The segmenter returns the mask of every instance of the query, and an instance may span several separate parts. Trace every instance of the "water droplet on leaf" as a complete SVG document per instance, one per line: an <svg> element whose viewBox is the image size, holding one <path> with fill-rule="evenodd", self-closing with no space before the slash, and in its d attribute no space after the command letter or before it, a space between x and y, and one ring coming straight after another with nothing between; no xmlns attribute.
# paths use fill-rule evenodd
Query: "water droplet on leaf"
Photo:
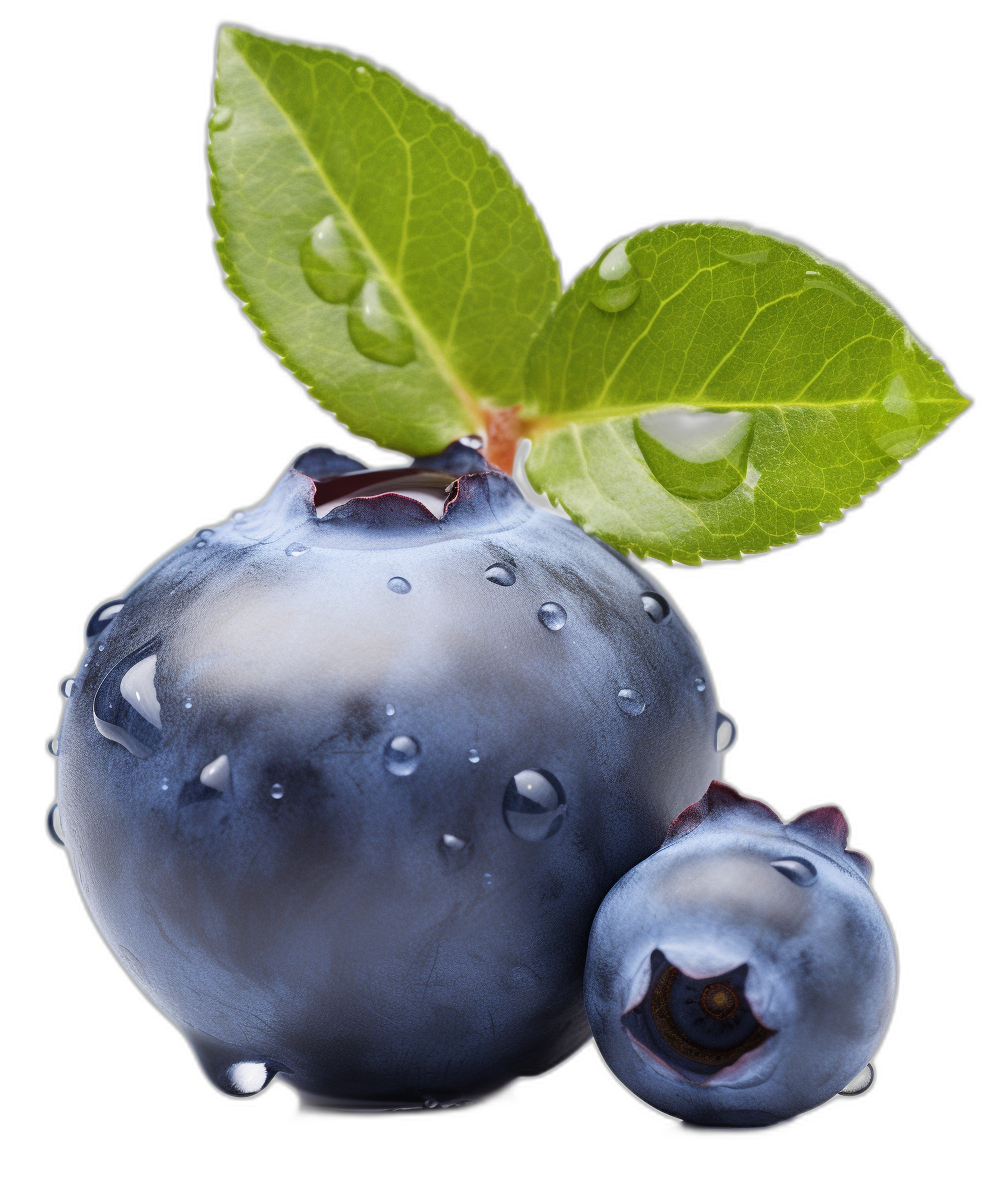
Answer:
<svg viewBox="0 0 1008 1184"><path fill-rule="evenodd" d="M546 602L541 607L538 613L539 620L546 628L552 631L557 631L563 628L567 619L566 610L560 605L553 602Z"/></svg>
<svg viewBox="0 0 1008 1184"><path fill-rule="evenodd" d="M566 798L559 780L549 771L526 769L515 775L506 788L503 803L504 820L509 830L519 838L529 841L543 841L554 836L562 826L566 810Z"/></svg>
<svg viewBox="0 0 1008 1184"><path fill-rule="evenodd" d="M880 407L876 406L873 411L872 424L872 434L878 447L888 455L898 460L907 459L924 443L925 431L919 422L918 406L910 396L910 392L901 374L893 377Z"/></svg>
<svg viewBox="0 0 1008 1184"><path fill-rule="evenodd" d="M364 357L377 362L397 366L404 366L415 358L415 347L412 334L391 294L372 278L365 283L348 311L347 327L351 342Z"/></svg>
<svg viewBox="0 0 1008 1184"><path fill-rule="evenodd" d="M329 215L313 227L301 244L299 256L304 278L314 293L328 303L349 304L360 291L366 279L366 267L362 258L348 244L334 217Z"/></svg>
<svg viewBox="0 0 1008 1184"><path fill-rule="evenodd" d="M728 495L745 480L754 426L753 415L743 412L699 412L664 411L645 414L634 421L634 434L648 467L663 487L675 496L693 500L718 500Z"/></svg>
<svg viewBox="0 0 1008 1184"><path fill-rule="evenodd" d="M387 585L388 589L394 593L404 595L410 592L412 587L409 581L402 577L393 577L388 580Z"/></svg>
<svg viewBox="0 0 1008 1184"><path fill-rule="evenodd" d="M629 307L637 300L641 290L641 284L626 253L628 239L624 239L611 248L603 257L589 279L589 298L594 305L604 312L617 313Z"/></svg>
<svg viewBox="0 0 1008 1184"><path fill-rule="evenodd" d="M510 586L514 584L516 578L514 572L509 568L503 565L492 565L485 570L485 577L488 581L501 586Z"/></svg>
<svg viewBox="0 0 1008 1184"><path fill-rule="evenodd" d="M399 735L390 740L384 749L384 763L387 770L398 776L406 776L412 773L418 766L420 757L420 745L414 738L406 735Z"/></svg>
<svg viewBox="0 0 1008 1184"><path fill-rule="evenodd" d="M233 117L233 109L227 106L220 106L214 108L209 121L210 128L214 131L221 131L227 129L231 124Z"/></svg>
<svg viewBox="0 0 1008 1184"><path fill-rule="evenodd" d="M638 716L645 710L646 704L641 695L635 690L629 688L619 689L617 696L617 703L621 711L625 714L631 716Z"/></svg>

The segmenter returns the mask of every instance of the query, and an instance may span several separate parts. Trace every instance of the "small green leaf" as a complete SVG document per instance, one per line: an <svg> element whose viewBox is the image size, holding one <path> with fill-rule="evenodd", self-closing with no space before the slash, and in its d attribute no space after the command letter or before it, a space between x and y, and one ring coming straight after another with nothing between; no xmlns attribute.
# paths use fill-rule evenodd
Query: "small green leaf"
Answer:
<svg viewBox="0 0 1008 1184"><path fill-rule="evenodd" d="M219 35L215 111L210 120L211 180L219 254L230 285L269 345L322 403L357 433L412 454L429 453L482 426L482 407L520 403L527 349L560 293L558 267L534 212L498 157L447 112L413 92L394 76L340 53L273 41L227 27Z"/></svg>
<svg viewBox="0 0 1008 1184"><path fill-rule="evenodd" d="M608 249L565 293L530 350L525 414L531 418L534 446L525 468L534 487L562 505L575 521L622 550L688 563L761 551L820 530L822 523L838 519L968 405L945 372L878 297L840 270L788 242L728 227L687 224L643 232Z"/></svg>

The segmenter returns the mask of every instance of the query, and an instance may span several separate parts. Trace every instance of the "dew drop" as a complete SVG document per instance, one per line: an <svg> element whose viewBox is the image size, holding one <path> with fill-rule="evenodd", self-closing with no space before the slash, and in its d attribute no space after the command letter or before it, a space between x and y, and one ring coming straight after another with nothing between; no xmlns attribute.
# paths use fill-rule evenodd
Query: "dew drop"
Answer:
<svg viewBox="0 0 1008 1184"><path fill-rule="evenodd" d="M271 797L275 800L280 800L284 795L284 791L283 786L279 783L274 783L270 792Z"/></svg>
<svg viewBox="0 0 1008 1184"><path fill-rule="evenodd" d="M479 436L470 435L461 437L459 442L465 446L474 450L480 450L483 446L483 439Z"/></svg>
<svg viewBox="0 0 1008 1184"><path fill-rule="evenodd" d="M192 702L190 699L186 699L184 703L184 708L188 710L192 708Z"/></svg>
<svg viewBox="0 0 1008 1184"><path fill-rule="evenodd" d="M640 598L646 612L651 619L657 623L664 621L669 615L669 607L664 598L655 593L643 593Z"/></svg>
<svg viewBox="0 0 1008 1184"><path fill-rule="evenodd" d="M838 1093L842 1096L848 1096L855 1097L866 1092L872 1085L875 1079L875 1070L870 1062Z"/></svg>
<svg viewBox="0 0 1008 1184"><path fill-rule="evenodd" d="M919 422L918 408L902 375L897 374L892 379L880 407L876 405L873 412L872 434L878 447L894 459L903 460L913 454L923 443L925 431Z"/></svg>
<svg viewBox="0 0 1008 1184"><path fill-rule="evenodd" d="M513 777L506 788L503 801L503 816L508 829L519 838L529 841L543 841L554 836L562 826L566 810L566 798L560 782L553 774L545 770L526 769L520 772Z"/></svg>
<svg viewBox="0 0 1008 1184"><path fill-rule="evenodd" d="M194 544L197 549L203 548L207 545L205 540L199 540Z"/></svg>
<svg viewBox="0 0 1008 1184"><path fill-rule="evenodd" d="M248 1061L234 1064L227 1068L227 1081L233 1091L242 1095L251 1095L262 1091L271 1079L271 1075L265 1063Z"/></svg>
<svg viewBox="0 0 1008 1184"><path fill-rule="evenodd" d="M197 537L204 540L209 540L213 536L214 532L211 528L204 528L199 531Z"/></svg>
<svg viewBox="0 0 1008 1184"><path fill-rule="evenodd" d="M358 295L366 279L366 267L360 255L350 247L332 215L328 215L313 227L301 244L299 258L304 277L311 290L325 302L337 304L348 304Z"/></svg>
<svg viewBox="0 0 1008 1184"><path fill-rule="evenodd" d="M223 793L231 788L231 773L229 759L227 754L222 754L203 767L199 776L199 782L208 788Z"/></svg>
<svg viewBox="0 0 1008 1184"><path fill-rule="evenodd" d="M480 759L477 749L473 748L469 750L468 757L469 763L474 764L474 765L479 763Z"/></svg>
<svg viewBox="0 0 1008 1184"><path fill-rule="evenodd" d="M113 667L101 681L93 701L93 719L96 729L102 736L119 744L140 760L148 758L159 744L161 726L160 707L155 686L157 656L148 645L128 656Z"/></svg>
<svg viewBox="0 0 1008 1184"><path fill-rule="evenodd" d="M386 705L385 711L386 715L390 717L395 715L396 708L393 704L390 703Z"/></svg>
<svg viewBox="0 0 1008 1184"><path fill-rule="evenodd" d="M296 542L290 544L285 550L285 554L290 557L296 557L306 553L309 549L306 544L300 542Z"/></svg>
<svg viewBox="0 0 1008 1184"><path fill-rule="evenodd" d="M493 886L492 875L488 872L483 875L484 887L487 889L491 889Z"/></svg>
<svg viewBox="0 0 1008 1184"><path fill-rule="evenodd" d="M717 752L723 752L730 748L735 741L737 732L735 723L731 718L722 712L718 712L716 718L715 747Z"/></svg>
<svg viewBox="0 0 1008 1184"><path fill-rule="evenodd" d="M651 472L664 488L677 497L693 500L720 500L737 488L746 478L754 428L754 418L749 412L706 412L663 411L645 414L634 421L635 439Z"/></svg>
<svg viewBox="0 0 1008 1184"><path fill-rule="evenodd" d="M65 846L65 842L61 825L60 818L59 807L58 803L53 803L48 812L46 820L46 824L49 835L54 842L61 846Z"/></svg>
<svg viewBox="0 0 1008 1184"><path fill-rule="evenodd" d="M99 644L98 648L97 646L99 652L103 652L105 648L104 644Z"/></svg>
<svg viewBox="0 0 1008 1184"><path fill-rule="evenodd" d="M93 613L88 622L85 631L87 645L92 644L109 626L124 606L124 601L120 599L103 604Z"/></svg>
<svg viewBox="0 0 1008 1184"><path fill-rule="evenodd" d="M603 312L616 313L629 308L637 299L641 290L641 284L626 253L628 240L624 239L611 248L603 257L589 280L589 297L592 303Z"/></svg>
<svg viewBox="0 0 1008 1184"><path fill-rule="evenodd" d="M161 784L161 790L165 792L169 791L169 783L167 779L164 779Z"/></svg>
<svg viewBox="0 0 1008 1184"><path fill-rule="evenodd" d="M412 587L409 581L402 577L397 576L389 579L387 583L388 589L394 593L404 595L410 592Z"/></svg>
<svg viewBox="0 0 1008 1184"><path fill-rule="evenodd" d="M435 1099L431 1098L426 1098L423 1103L424 1107L429 1109L433 1109L438 1108L438 1103Z"/></svg>
<svg viewBox="0 0 1008 1184"><path fill-rule="evenodd" d="M553 602L546 602L541 607L538 613L539 620L546 628L552 631L557 631L563 628L567 619L566 611L562 606Z"/></svg>
<svg viewBox="0 0 1008 1184"><path fill-rule="evenodd" d="M245 512L240 510L234 512L232 516L232 521L242 521L245 517Z"/></svg>
<svg viewBox="0 0 1008 1184"><path fill-rule="evenodd" d="M68 699L70 698L75 688L75 683L73 677L64 679L60 686L60 690L63 696Z"/></svg>
<svg viewBox="0 0 1008 1184"><path fill-rule="evenodd" d="M446 833L441 836L438 845L438 851L441 862L450 870L456 871L468 865L473 855L473 846L468 840L451 833Z"/></svg>
<svg viewBox="0 0 1008 1184"><path fill-rule="evenodd" d="M803 887L811 885L817 878L817 871L812 863L804 859L782 859L771 862L771 866L795 884Z"/></svg>
<svg viewBox="0 0 1008 1184"><path fill-rule="evenodd" d="M503 565L492 565L485 570L485 578L490 582L502 586L510 586L514 584L516 579L515 573L509 568Z"/></svg>
<svg viewBox="0 0 1008 1184"><path fill-rule="evenodd" d="M640 715L645 710L646 704L641 695L635 690L628 688L618 690L617 697L617 704L623 713L630 716Z"/></svg>
<svg viewBox="0 0 1008 1184"><path fill-rule="evenodd" d="M420 757L420 745L414 738L407 735L399 735L390 740L384 749L384 763L387 770L398 776L406 776L412 773L418 766Z"/></svg>
<svg viewBox="0 0 1008 1184"><path fill-rule="evenodd" d="M466 841L452 834L445 833L442 837L442 841L445 847L452 851L461 851L466 845Z"/></svg>
<svg viewBox="0 0 1008 1184"><path fill-rule="evenodd" d="M233 117L233 112L232 108L225 106L220 106L214 108L210 118L209 125L212 131L218 131L226 130L231 124Z"/></svg>
<svg viewBox="0 0 1008 1184"><path fill-rule="evenodd" d="M48 740L46 747L51 756L57 756L59 747L58 739L54 737Z"/></svg>
<svg viewBox="0 0 1008 1184"><path fill-rule="evenodd" d="M348 311L347 327L351 342L363 356L373 361L403 367L415 358L415 348L412 334L391 294L379 285L377 280L371 279L365 283Z"/></svg>
<svg viewBox="0 0 1008 1184"><path fill-rule="evenodd" d="M702 693L706 691L706 687L707 685L705 679L701 677L696 677L693 681L698 692Z"/></svg>

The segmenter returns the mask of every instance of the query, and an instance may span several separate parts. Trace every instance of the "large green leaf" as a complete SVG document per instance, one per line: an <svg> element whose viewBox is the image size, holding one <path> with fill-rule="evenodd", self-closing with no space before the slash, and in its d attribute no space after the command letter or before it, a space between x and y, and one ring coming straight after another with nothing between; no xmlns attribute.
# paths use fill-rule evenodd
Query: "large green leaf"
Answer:
<svg viewBox="0 0 1008 1184"><path fill-rule="evenodd" d="M646 231L609 249L564 294L532 348L528 363L526 415L532 416L533 449L525 468L534 487L559 502L575 521L620 549L687 563L760 551L821 529L821 524L838 518L968 405L945 372L878 297L843 272L791 243L733 228L685 223Z"/></svg>
<svg viewBox="0 0 1008 1184"><path fill-rule="evenodd" d="M558 267L534 212L498 157L447 112L412 91L392 75L339 53L273 41L227 27L219 37L215 111L210 122L210 162L219 254L230 284L268 344L321 401L354 431L411 454L430 452L483 425L480 404L505 406L521 401L523 367L529 344L559 294Z"/></svg>

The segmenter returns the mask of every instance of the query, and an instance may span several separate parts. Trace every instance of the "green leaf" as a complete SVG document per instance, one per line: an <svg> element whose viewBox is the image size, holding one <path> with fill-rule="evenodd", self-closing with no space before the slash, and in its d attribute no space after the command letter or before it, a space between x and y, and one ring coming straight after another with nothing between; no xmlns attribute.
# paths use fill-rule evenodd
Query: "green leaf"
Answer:
<svg viewBox="0 0 1008 1184"><path fill-rule="evenodd" d="M560 503L575 521L621 550L689 563L762 551L816 531L861 499L968 405L945 372L878 297L842 271L793 244L734 228L684 223L645 231L608 249L564 294L529 352L526 412L535 444L525 467L533 487Z"/></svg>
<svg viewBox="0 0 1008 1184"><path fill-rule="evenodd" d="M357 433L414 455L431 452L482 426L482 406L507 406L522 400L524 362L530 343L559 294L558 267L534 212L498 157L448 113L383 71L339 53L272 41L239 29L224 28L219 37L215 111L210 121L210 163L219 255L230 285L267 343L322 403Z"/></svg>

